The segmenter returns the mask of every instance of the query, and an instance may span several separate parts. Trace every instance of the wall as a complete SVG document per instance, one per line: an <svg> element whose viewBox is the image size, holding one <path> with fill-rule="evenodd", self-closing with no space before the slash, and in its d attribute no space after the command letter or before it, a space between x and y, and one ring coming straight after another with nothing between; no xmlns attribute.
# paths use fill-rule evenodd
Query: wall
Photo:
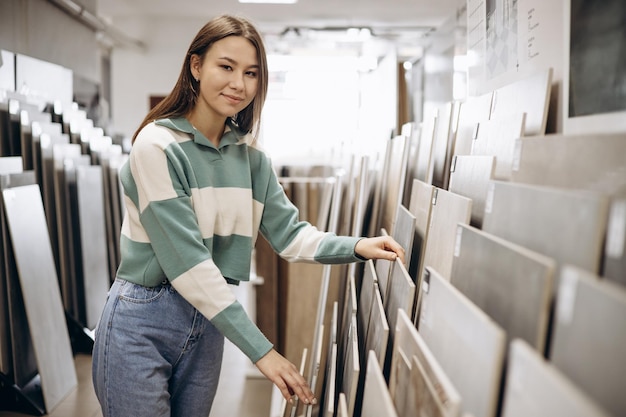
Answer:
<svg viewBox="0 0 626 417"><path fill-rule="evenodd" d="M92 82L99 83L101 78L100 67L100 49L94 32L48 1L42 0L1 0L0 5L0 48L16 53L25 55L62 66L69 69ZM81 1L85 7L93 7L94 0Z"/></svg>
<svg viewBox="0 0 626 417"><path fill-rule="evenodd" d="M206 19L161 19L152 17L148 19L139 18L119 19L115 21L116 27L135 39L141 39L146 45L145 49L129 48L115 48L111 56L111 99L112 117L116 131L128 135L132 135L149 110L149 95L167 95L173 87L178 77L187 50L193 38L201 27L206 23Z"/></svg>
<svg viewBox="0 0 626 417"><path fill-rule="evenodd" d="M568 0L492 0L467 0L467 23L468 53L470 63L469 74L469 94L473 96L484 94L549 67L553 68L553 81L547 133L563 132L563 118L562 113L564 68L566 55L565 10Z"/></svg>

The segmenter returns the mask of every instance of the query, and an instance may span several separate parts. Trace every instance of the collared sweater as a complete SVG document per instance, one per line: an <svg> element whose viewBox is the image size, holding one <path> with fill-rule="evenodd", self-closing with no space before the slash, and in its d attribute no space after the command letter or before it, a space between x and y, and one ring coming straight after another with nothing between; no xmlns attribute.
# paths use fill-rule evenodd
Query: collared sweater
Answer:
<svg viewBox="0 0 626 417"><path fill-rule="evenodd" d="M249 280L252 251L259 231L279 255L286 260L327 264L360 261L354 250L358 237L339 236L320 231L310 224L299 220L297 208L289 201L277 179L269 158L260 150L248 144L249 137L240 133L235 125L229 122L217 148L184 118L158 120L145 126L137 136L126 163L120 173L126 207L121 234L121 260L117 273L117 277L143 286L154 287L167 280L175 290L208 319L254 363L266 354L273 346L246 314L228 284Z"/></svg>

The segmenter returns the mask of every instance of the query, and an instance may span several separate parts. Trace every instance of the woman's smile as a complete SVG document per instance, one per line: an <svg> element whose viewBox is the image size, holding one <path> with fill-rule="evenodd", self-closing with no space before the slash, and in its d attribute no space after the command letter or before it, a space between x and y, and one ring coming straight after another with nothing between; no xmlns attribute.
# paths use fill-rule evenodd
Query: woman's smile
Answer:
<svg viewBox="0 0 626 417"><path fill-rule="evenodd" d="M235 96L226 94L222 94L227 100L228 101L233 104L236 105L240 103L245 99L237 96Z"/></svg>

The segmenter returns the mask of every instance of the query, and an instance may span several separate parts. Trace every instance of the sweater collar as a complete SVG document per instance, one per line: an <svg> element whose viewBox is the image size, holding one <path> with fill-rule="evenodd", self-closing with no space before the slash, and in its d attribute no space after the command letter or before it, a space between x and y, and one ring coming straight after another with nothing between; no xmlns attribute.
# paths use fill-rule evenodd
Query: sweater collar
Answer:
<svg viewBox="0 0 626 417"><path fill-rule="evenodd" d="M215 148L215 145L199 131L184 117L178 118L169 118L156 120L155 124L174 130L192 135L194 142L197 144L210 147ZM229 118L226 119L224 134L220 140L218 149L231 144L242 144L247 143L248 135L243 133L233 121Z"/></svg>

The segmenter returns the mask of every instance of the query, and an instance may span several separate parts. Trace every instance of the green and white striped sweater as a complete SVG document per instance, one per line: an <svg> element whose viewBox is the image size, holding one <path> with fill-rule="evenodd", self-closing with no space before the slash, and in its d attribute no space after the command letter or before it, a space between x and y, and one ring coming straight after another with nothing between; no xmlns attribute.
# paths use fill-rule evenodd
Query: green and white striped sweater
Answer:
<svg viewBox="0 0 626 417"><path fill-rule="evenodd" d="M236 127L227 123L226 130L217 148L185 119L161 119L144 127L135 140L126 164L120 174L125 196L126 211L122 227L121 246L122 259L117 272L118 277L143 286L154 287L166 280L254 362L266 354L273 346L250 319L227 284L249 279L252 250L259 230L279 255L289 261L324 263L346 263L360 260L354 250L358 237L342 237L320 231L307 222L299 221L297 209L287 198L276 177L268 157L258 149L248 145L247 137L239 133Z"/></svg>

